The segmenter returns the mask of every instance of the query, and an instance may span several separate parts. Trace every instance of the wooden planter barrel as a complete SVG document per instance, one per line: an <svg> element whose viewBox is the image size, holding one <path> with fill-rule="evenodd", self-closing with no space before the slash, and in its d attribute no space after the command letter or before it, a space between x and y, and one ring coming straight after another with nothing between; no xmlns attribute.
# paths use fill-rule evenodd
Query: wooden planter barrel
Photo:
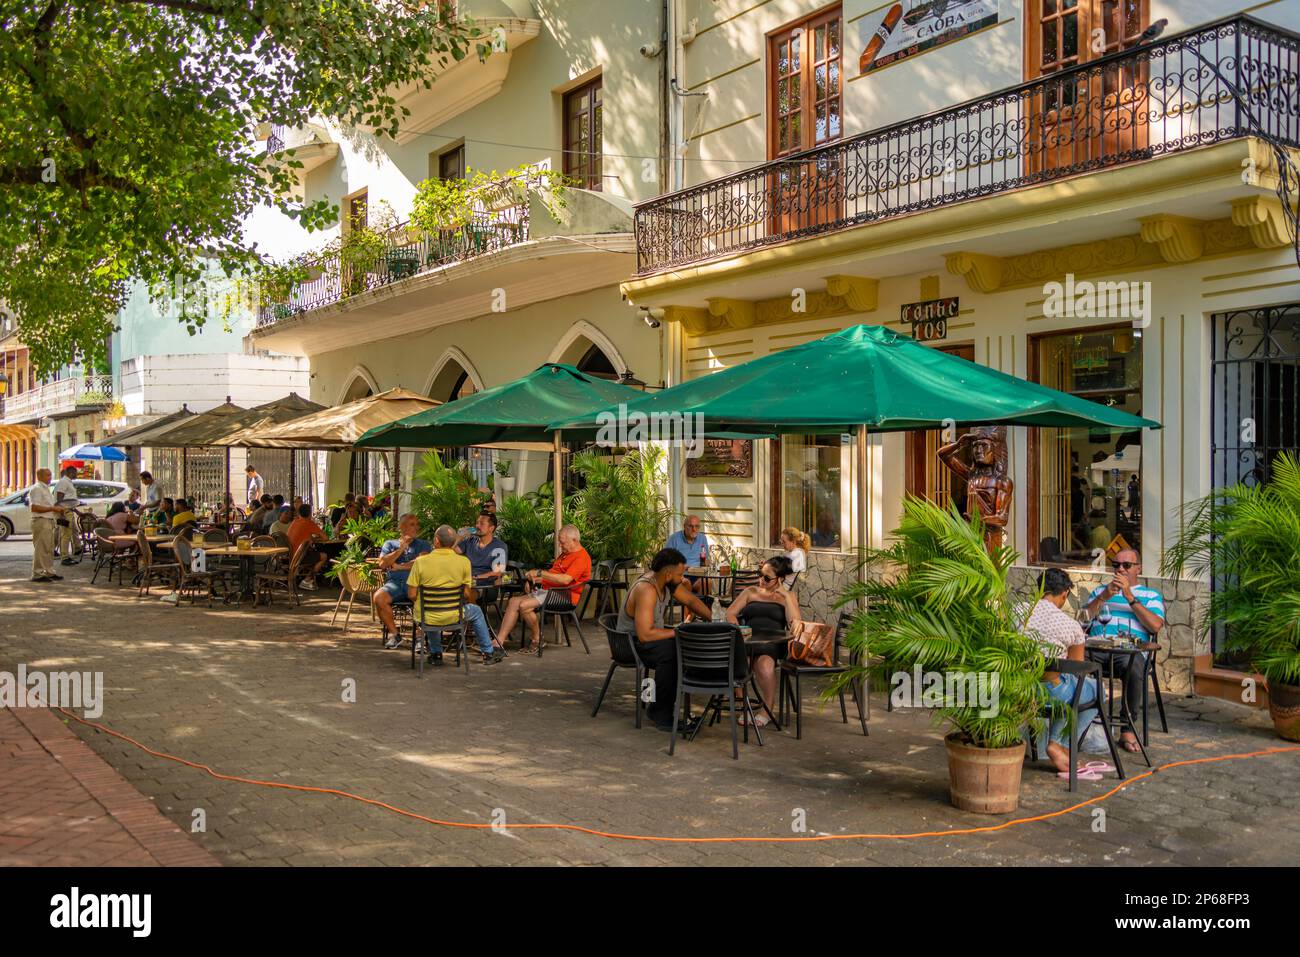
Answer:
<svg viewBox="0 0 1300 957"><path fill-rule="evenodd" d="M963 741L959 732L952 732L945 739L950 776L950 794L953 805L959 809L986 814L1000 814L1014 811L1018 806L1022 770L1025 756L1025 747L1023 743L1008 748L979 748Z"/></svg>
<svg viewBox="0 0 1300 957"><path fill-rule="evenodd" d="M1268 682L1269 711L1278 735L1287 741L1300 742L1300 687L1271 682Z"/></svg>

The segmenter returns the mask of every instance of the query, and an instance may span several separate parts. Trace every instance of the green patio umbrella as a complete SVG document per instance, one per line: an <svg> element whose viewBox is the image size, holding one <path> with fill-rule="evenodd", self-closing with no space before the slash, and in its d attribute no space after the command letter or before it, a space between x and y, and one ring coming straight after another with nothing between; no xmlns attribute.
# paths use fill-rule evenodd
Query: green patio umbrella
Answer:
<svg viewBox="0 0 1300 957"><path fill-rule="evenodd" d="M555 522L557 535L562 523L563 478L560 433L549 431L548 426L557 420L640 399L644 393L629 386L588 375L571 366L547 362L526 376L369 430L354 443L357 448L428 448L474 446L490 446L550 450L554 457Z"/></svg>
<svg viewBox="0 0 1300 957"><path fill-rule="evenodd" d="M494 445L551 449L554 440L547 426L558 420L582 415L642 398L644 393L629 386L588 375L571 366L547 362L529 374L499 386L478 392L367 431L356 441L356 448L429 448Z"/></svg>
<svg viewBox="0 0 1300 957"><path fill-rule="evenodd" d="M1006 374L926 346L909 337L880 326L856 325L848 329L638 398L627 405L627 412L665 417L660 420L678 428L678 417L700 415L707 432L813 434L865 427L870 433L940 428L946 426L1011 425L1128 430L1160 427L1159 423ZM602 425L598 415L615 411L613 402L610 407L556 421L553 428L590 434ZM686 427L700 424L687 418Z"/></svg>

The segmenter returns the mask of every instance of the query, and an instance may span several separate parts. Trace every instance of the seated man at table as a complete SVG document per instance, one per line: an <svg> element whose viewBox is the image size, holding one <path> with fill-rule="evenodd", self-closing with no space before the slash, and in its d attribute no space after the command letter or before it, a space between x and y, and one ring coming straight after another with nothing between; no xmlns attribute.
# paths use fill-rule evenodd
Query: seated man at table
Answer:
<svg viewBox="0 0 1300 957"><path fill-rule="evenodd" d="M677 653L674 630L665 625L665 615L673 600L677 600L704 622L710 619L711 609L693 593L685 581L686 557L676 548L663 548L652 558L648 571L631 583L625 600L619 608L617 630L634 636L638 643L638 653L643 661L654 669L653 695L646 714L659 730L671 730L676 697Z"/></svg>
<svg viewBox="0 0 1300 957"><path fill-rule="evenodd" d="M176 511L171 518L171 525L173 529L178 528L184 525L188 524L192 525L198 520L192 506L187 500L182 498L176 500L175 507Z"/></svg>
<svg viewBox="0 0 1300 957"><path fill-rule="evenodd" d="M175 512L175 505L173 499L169 497L165 497L161 499L158 507L149 517L149 521L164 528L170 527L172 518Z"/></svg>
<svg viewBox="0 0 1300 957"><path fill-rule="evenodd" d="M477 517L472 533L460 536L455 549L469 560L476 587L496 585L507 568L508 557L506 544L496 537L497 520L494 514L483 512Z"/></svg>
<svg viewBox="0 0 1300 957"><path fill-rule="evenodd" d="M304 577L300 585L307 590L315 590L315 577L323 571L327 558L325 553L314 547L315 543L327 541L323 529L312 519L310 506L304 505L300 507L298 515L288 527L286 534L289 542L291 558L304 543L310 543L299 564L299 571Z"/></svg>
<svg viewBox="0 0 1300 957"><path fill-rule="evenodd" d="M301 513L301 504L296 511L287 504L280 508L277 519L270 527L268 533L273 536L280 535L287 536L289 530L297 515ZM310 518L310 508L308 508L308 515Z"/></svg>
<svg viewBox="0 0 1300 957"><path fill-rule="evenodd" d="M429 659L436 666L442 664L442 626L452 625L456 619L455 612L429 613L423 617L419 603L420 586L440 588L461 587L466 603L463 609L464 618L472 628L485 664L494 664L506 656L494 646L484 613L474 602L476 597L470 562L465 556L453 551L457 538L456 531L449 526L443 524L435 531L433 551L416 558L407 580L408 598L415 603L415 618L424 628Z"/></svg>
<svg viewBox="0 0 1300 957"><path fill-rule="evenodd" d="M1088 637L1127 637L1140 642L1153 641L1165 625L1165 606L1161 592L1138 583L1142 572L1140 556L1131 548L1117 553L1112 561L1113 577L1108 584L1097 587L1089 596L1086 611L1092 622ZM1114 674L1123 679L1123 706L1127 713L1134 714L1140 706L1151 657L1149 653L1114 655ZM1122 732L1121 744L1128 751L1135 752L1140 749L1133 727L1126 726ZM1110 651L1092 650L1089 656L1107 668ZM1110 612L1112 620L1104 627L1095 620L1104 604Z"/></svg>
<svg viewBox="0 0 1300 957"><path fill-rule="evenodd" d="M140 500L140 494L138 489L130 489L128 500L125 504L125 508L132 513L137 513L141 511L142 507Z"/></svg>
<svg viewBox="0 0 1300 957"><path fill-rule="evenodd" d="M408 513L400 518L398 525L400 538L386 541L381 547L381 553L376 568L386 574L385 583L373 593L372 603L388 638L383 646L387 649L397 648L402 643L402 637L397 628L393 612L394 603L405 604L409 602L407 587L409 572L418 557L433 550L431 544L419 537L419 521L416 515Z"/></svg>
<svg viewBox="0 0 1300 957"><path fill-rule="evenodd" d="M113 530L113 534L128 534L134 532L139 522L138 516L127 509L126 504L119 501L112 503L106 517L106 522Z"/></svg>
<svg viewBox="0 0 1300 957"><path fill-rule="evenodd" d="M578 527L566 524L560 531L558 539L561 552L548 571L535 570L528 572L526 578L533 590L527 594L513 597L509 602L502 617L499 638L502 643L508 638L520 616L524 621L531 644L524 644L521 650L529 653L541 651L540 623L536 612L544 606L561 606L576 605L580 598L583 584L591 577L592 565L589 553L582 547Z"/></svg>
<svg viewBox="0 0 1300 957"><path fill-rule="evenodd" d="M1068 573L1058 568L1047 568L1036 581L1043 597L1034 605L1025 628L1040 644L1049 662L1054 659L1084 660L1084 635L1081 625L1063 609L1072 587L1072 581ZM1080 695L1079 726L1070 729L1071 716L1067 713L1054 716L1050 726L1046 752L1056 771L1069 774L1069 736L1072 732L1077 739L1097 715L1096 704L1098 698L1095 678L1084 677L1085 686ZM1049 671L1044 672L1043 680L1052 699L1068 708L1073 700L1079 677L1069 673ZM1090 704L1095 707L1083 708Z"/></svg>
<svg viewBox="0 0 1300 957"><path fill-rule="evenodd" d="M674 549L685 556L688 567L701 567L707 565L710 545L707 535L701 531L702 523L697 515L688 515L685 520L682 529L669 536L664 548ZM691 589L698 593L703 591L706 583L704 579L687 576L687 581Z"/></svg>
<svg viewBox="0 0 1300 957"><path fill-rule="evenodd" d="M274 503L271 495L263 495L261 499L252 507L247 516L247 528L254 534L265 534L265 529L270 523L264 521L268 515L274 515L273 507Z"/></svg>
<svg viewBox="0 0 1300 957"><path fill-rule="evenodd" d="M331 525L337 527L341 524L347 506L355 502L355 495L351 492L346 492L341 504L336 505L331 508L329 517Z"/></svg>

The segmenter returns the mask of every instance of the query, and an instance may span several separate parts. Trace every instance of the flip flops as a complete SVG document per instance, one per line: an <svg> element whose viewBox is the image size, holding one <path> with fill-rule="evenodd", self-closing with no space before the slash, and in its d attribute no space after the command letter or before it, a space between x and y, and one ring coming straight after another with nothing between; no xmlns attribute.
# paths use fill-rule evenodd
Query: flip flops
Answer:
<svg viewBox="0 0 1300 957"><path fill-rule="evenodd" d="M1076 776L1078 780L1094 781L1101 780L1103 774L1115 772L1115 768L1104 761L1091 761L1077 767ZM1065 780L1069 779L1070 775L1068 771L1058 772L1058 777Z"/></svg>

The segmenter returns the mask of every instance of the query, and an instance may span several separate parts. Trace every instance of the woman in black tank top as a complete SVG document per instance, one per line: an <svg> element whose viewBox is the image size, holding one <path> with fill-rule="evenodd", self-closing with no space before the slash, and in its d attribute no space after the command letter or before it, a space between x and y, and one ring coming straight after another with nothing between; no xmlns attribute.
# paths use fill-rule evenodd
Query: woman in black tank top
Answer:
<svg viewBox="0 0 1300 957"><path fill-rule="evenodd" d="M759 583L744 590L728 609L727 620L736 624L748 625L757 633L788 634L792 626L801 619L797 596L783 587L784 578L791 573L791 561L784 556L774 556L761 565ZM772 655L763 654L755 657L753 664L755 680L760 693L769 710L775 710L777 703L776 659ZM768 723L766 715L760 712L754 721L760 728Z"/></svg>

